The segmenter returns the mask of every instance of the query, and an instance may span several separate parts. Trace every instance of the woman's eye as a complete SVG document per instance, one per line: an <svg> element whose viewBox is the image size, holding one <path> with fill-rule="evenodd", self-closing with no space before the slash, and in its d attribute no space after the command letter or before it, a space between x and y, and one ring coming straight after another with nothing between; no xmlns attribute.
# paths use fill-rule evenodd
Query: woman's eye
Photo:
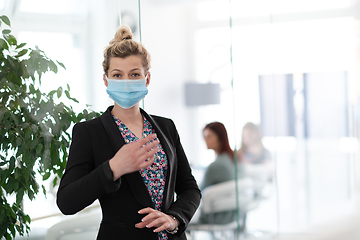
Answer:
<svg viewBox="0 0 360 240"><path fill-rule="evenodd" d="M133 72L132 77L139 77L142 76L138 73L134 73Z"/></svg>
<svg viewBox="0 0 360 240"><path fill-rule="evenodd" d="M122 76L119 74L115 74L114 73L113 78L120 78Z"/></svg>

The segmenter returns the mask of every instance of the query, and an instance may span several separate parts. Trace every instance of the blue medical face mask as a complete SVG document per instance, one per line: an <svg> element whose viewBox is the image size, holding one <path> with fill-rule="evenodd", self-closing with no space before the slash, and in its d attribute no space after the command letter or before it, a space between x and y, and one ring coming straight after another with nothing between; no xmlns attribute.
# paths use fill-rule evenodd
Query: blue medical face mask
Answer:
<svg viewBox="0 0 360 240"><path fill-rule="evenodd" d="M108 82L107 92L112 99L120 106L125 109L128 109L132 107L136 104L147 95L148 91L146 84L146 79L131 80L125 79L126 80L109 79L105 76Z"/></svg>

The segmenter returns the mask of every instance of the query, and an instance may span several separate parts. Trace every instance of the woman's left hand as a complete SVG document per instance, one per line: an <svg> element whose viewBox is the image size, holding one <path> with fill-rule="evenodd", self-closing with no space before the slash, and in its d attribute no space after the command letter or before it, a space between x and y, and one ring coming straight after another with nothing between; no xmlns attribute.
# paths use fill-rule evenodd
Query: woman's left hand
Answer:
<svg viewBox="0 0 360 240"><path fill-rule="evenodd" d="M174 221L174 219L170 216L160 211L153 209L149 207L139 210L138 214L147 214L146 216L142 218L142 222L136 224L135 227L139 228L143 228L145 227L150 228L154 227L157 228L153 231L156 232L160 232L164 230L172 231L173 230L179 225L178 221Z"/></svg>

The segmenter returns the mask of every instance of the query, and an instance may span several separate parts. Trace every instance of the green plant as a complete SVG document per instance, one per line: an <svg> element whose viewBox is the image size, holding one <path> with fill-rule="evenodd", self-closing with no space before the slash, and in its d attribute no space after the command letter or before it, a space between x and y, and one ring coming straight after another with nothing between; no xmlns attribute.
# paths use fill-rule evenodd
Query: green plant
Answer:
<svg viewBox="0 0 360 240"><path fill-rule="evenodd" d="M30 216L23 211L22 202L25 196L32 200L34 200L40 189L46 194L44 186L40 187L35 178L36 171L41 174L43 181L54 175L61 177L66 164L68 149L71 137L68 131L72 124L83 119L91 119L100 113L84 110L77 115L70 106L66 106L60 99L64 96L77 104L77 100L71 97L69 85L65 90L61 87L48 93L41 92L39 88L43 74L47 72L58 73L58 66L65 68L62 63L53 61L46 56L44 52L37 48L25 48L25 43L18 44L17 40L11 33L9 18L3 15L0 19L0 25L2 32L0 40L0 164L0 239L10 239L15 237L16 233L23 235L30 232ZM8 202L7 197L11 194L16 195L16 201ZM57 178L54 178L54 186Z"/></svg>

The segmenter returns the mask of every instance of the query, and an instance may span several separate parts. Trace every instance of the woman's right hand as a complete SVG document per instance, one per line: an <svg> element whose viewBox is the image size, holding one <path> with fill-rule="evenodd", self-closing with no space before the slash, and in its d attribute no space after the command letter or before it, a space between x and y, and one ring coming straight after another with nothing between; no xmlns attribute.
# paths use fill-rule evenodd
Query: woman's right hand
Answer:
<svg viewBox="0 0 360 240"><path fill-rule="evenodd" d="M120 148L113 158L110 159L109 164L114 176L114 181L121 177L122 175L133 172L138 171L143 168L145 168L152 164L154 160L155 154L158 150L158 145L159 141L155 139L157 134L152 134L136 142L129 143ZM150 144L149 141L153 141ZM144 161L148 159L148 161Z"/></svg>

